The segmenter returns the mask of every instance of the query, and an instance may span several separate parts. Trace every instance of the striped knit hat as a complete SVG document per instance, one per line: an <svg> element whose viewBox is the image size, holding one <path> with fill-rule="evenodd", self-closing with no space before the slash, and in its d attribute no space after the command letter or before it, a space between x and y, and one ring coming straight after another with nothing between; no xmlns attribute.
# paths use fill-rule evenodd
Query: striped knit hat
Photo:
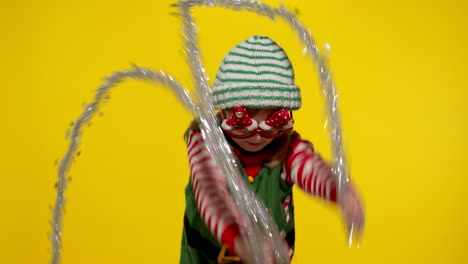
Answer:
<svg viewBox="0 0 468 264"><path fill-rule="evenodd" d="M300 108L301 104L301 100L299 87L294 84L294 74L292 66L284 50L268 37L260 36L253 36L233 48L224 59L218 70L212 92L213 103L216 109L220 110L232 108L236 106L242 105L248 108L285 108L291 110L296 110Z"/></svg>

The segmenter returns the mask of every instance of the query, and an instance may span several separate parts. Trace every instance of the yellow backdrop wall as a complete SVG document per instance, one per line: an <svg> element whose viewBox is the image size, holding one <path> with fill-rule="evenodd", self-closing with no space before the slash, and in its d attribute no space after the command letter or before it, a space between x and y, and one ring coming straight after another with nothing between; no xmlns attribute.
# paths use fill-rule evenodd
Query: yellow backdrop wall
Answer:
<svg viewBox="0 0 468 264"><path fill-rule="evenodd" d="M367 211L367 225L360 249L346 249L344 229L337 210L296 190L297 236L296 263L465 263L467 256L467 161L464 152L467 148L466 102L467 96L467 2L454 0L316 1L285 1L286 7L300 11L300 18L311 30L319 44L331 43L331 63L340 95L340 107L351 174L362 195ZM192 87L191 76L183 55L179 18L171 14L170 0L104 1L47 1L3 1L0 10L1 62L0 197L0 263L49 263L51 256L51 244L49 239L51 212L56 193L57 161L61 159L67 147L65 132L93 97L95 90L112 71L129 68L132 63L170 72L187 87ZM80 151L70 172L71 182L66 193L67 200L63 234L63 264L86 263L177 263L184 206L184 188L188 179L188 168L182 133L192 118L166 88L135 81L126 81L113 90L111 100L102 108L103 116L97 116L85 130ZM301 52L301 46L288 26L256 15L220 9L197 8L194 13L200 29L200 42L207 71L212 79L225 53L237 43L254 34L269 35L287 50L296 71L296 82L303 89L304 107L295 114L298 132L313 142L318 151L330 159L330 146L324 125L323 104L314 67ZM276 6L278 1L265 1Z"/></svg>

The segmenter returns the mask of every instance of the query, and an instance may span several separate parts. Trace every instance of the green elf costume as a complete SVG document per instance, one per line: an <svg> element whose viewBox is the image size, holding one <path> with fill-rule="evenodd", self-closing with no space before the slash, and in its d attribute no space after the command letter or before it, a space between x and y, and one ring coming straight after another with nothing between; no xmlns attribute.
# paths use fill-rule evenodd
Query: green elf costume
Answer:
<svg viewBox="0 0 468 264"><path fill-rule="evenodd" d="M292 189L294 183L306 192L332 201L336 201L336 187L329 165L315 152L311 143L301 138L298 133L292 130L293 121L291 111L299 109L301 105L300 89L294 84L294 74L292 66L284 50L268 37L253 36L234 47L224 59L218 71L212 93L214 106L220 111L230 110L231 116L220 115L220 125L225 133L226 138L244 171L244 177L259 199L264 202L276 223L278 230L286 232L285 240L289 246L289 257L293 257L295 238L293 194ZM241 218L227 187L224 177L215 165L206 149L198 126L195 122L186 132L186 140L191 171L190 179L185 191L186 203L181 247L180 264L201 264L241 262L239 258L235 256L234 239L240 234ZM275 138L268 145L258 152L248 152L234 142L231 137L248 137L258 133L263 137ZM257 122L248 116L256 109L274 109L272 114L265 121Z"/></svg>

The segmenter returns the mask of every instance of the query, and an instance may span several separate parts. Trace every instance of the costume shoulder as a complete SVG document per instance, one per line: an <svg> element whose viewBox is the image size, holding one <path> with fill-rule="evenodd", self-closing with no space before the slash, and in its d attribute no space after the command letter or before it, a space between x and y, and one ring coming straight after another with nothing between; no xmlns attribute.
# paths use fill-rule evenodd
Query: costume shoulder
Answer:
<svg viewBox="0 0 468 264"><path fill-rule="evenodd" d="M187 143L190 133L195 132L199 132L200 130L200 122L199 118L194 118L196 119L192 120L190 124L186 130L184 134L184 139ZM217 112L216 117L217 121L220 126L221 123L221 114Z"/></svg>
<svg viewBox="0 0 468 264"><path fill-rule="evenodd" d="M305 146L310 147L314 152L314 147L312 143L308 140L307 139L303 139L297 131L292 131L290 135L290 149L289 154L291 155L297 148L301 148Z"/></svg>
<svg viewBox="0 0 468 264"><path fill-rule="evenodd" d="M187 142L191 133L193 132L200 131L199 124L199 119L194 119L190 124L186 130L184 134L184 138L185 142Z"/></svg>

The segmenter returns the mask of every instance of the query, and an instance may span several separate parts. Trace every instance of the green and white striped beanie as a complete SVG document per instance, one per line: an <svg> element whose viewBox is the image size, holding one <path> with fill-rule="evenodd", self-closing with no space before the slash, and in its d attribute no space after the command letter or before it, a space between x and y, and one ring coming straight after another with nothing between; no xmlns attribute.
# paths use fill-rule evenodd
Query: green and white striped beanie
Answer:
<svg viewBox="0 0 468 264"><path fill-rule="evenodd" d="M300 108L301 104L301 99L299 87L294 84L294 72L290 61L284 50L268 37L260 36L253 36L236 46L227 54L219 68L215 81L214 86L211 90L214 107L219 110L230 109L236 106L242 105L248 108L285 108L291 110L296 110Z"/></svg>

